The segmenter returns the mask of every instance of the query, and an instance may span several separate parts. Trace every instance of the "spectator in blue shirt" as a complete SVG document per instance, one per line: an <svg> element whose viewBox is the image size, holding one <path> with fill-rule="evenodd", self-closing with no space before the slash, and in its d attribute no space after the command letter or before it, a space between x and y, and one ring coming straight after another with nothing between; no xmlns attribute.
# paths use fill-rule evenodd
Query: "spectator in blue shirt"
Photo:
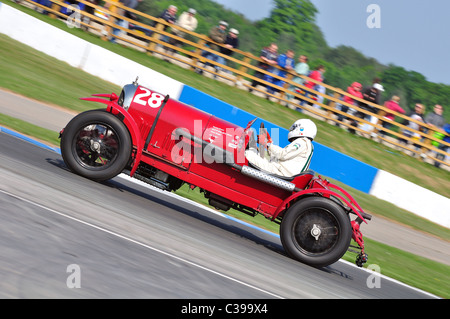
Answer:
<svg viewBox="0 0 450 319"><path fill-rule="evenodd" d="M278 52L278 47L276 43L271 43L268 47L264 48L261 52L260 57L262 61L258 62L258 68L259 68L266 71L271 72L273 71L273 66L277 64L278 55L277 50ZM252 82L251 87L248 92L252 92L256 85L260 84L260 82L256 79L255 78ZM265 74L259 71L256 71L254 75L256 78L260 79L264 79Z"/></svg>
<svg viewBox="0 0 450 319"><path fill-rule="evenodd" d="M285 78L288 72L293 70L295 66L295 62L294 57L295 54L293 50L287 50L286 54L281 54L277 60L277 64L283 69L275 69L273 73L281 77ZM269 76L270 75L265 75L264 79L268 82L272 83L278 86L283 86L285 81ZM271 86L267 86L268 93L274 94L275 92L279 92L279 89L275 88Z"/></svg>

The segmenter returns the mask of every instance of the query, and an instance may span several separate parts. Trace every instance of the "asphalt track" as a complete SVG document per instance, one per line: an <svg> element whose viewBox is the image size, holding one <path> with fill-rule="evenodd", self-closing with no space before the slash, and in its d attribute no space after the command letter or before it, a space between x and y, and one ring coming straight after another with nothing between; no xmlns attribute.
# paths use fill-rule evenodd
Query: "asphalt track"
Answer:
<svg viewBox="0 0 450 319"><path fill-rule="evenodd" d="M73 174L67 170L59 154L53 150L40 147L2 132L0 136L0 252L0 298L127 298L234 299L363 298L434 298L428 294L341 261L322 269L315 269L297 262L285 256L278 237L205 208L170 193L163 192L134 181L122 175L104 183L96 183Z"/></svg>
<svg viewBox="0 0 450 319"><path fill-rule="evenodd" d="M96 183L69 172L58 153L40 147L0 132L0 201L1 205L0 246L2 253L0 261L0 298L189 298L235 299L308 298L428 298L432 296L382 277L374 278L373 274L343 261L322 269L315 269L297 262L285 256L278 237L228 218L173 195L134 182L128 178L119 176L105 183ZM371 284L379 283L378 287L370 288ZM76 281L72 274L80 275Z"/></svg>

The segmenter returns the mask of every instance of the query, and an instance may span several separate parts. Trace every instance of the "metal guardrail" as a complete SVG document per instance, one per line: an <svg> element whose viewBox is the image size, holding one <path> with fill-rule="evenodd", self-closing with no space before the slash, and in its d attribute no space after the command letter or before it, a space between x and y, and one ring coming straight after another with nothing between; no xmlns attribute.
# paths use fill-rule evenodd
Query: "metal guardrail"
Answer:
<svg viewBox="0 0 450 319"><path fill-rule="evenodd" d="M379 139L417 154L430 151L446 156L450 154L432 145L433 141L450 148L450 144L440 140L434 136L435 129L426 124L376 104L353 96L342 90L288 70L286 79L253 65L263 61L258 57L248 52L232 48L233 56L229 56L210 49L206 44L211 43L221 47L224 45L215 42L206 35L196 33L168 23L162 19L154 17L123 5L116 0L105 0L106 7L99 6L85 0L79 0L78 2L90 7L94 10L106 14L107 19L82 11L71 5L58 0L50 0L52 4L51 9L31 0L21 0L49 12L50 16L64 20L73 19L73 13L78 19L77 24L87 29L91 29L100 34L103 40L116 39L140 48L151 54L157 53L165 58L174 60L188 65L192 70L200 69L231 81L236 85L240 83L246 87L251 87L242 80L257 80L260 84L278 89L280 97L257 88L251 89L263 93L289 105L304 109L311 113L364 134L376 133L383 131L399 139L408 141L412 144L420 146L419 150L384 137L378 134ZM392 113L398 118L404 119L416 123L425 129L427 133L409 128L396 121L391 121L383 117L387 113ZM295 76L324 86L329 93L324 94L292 81ZM337 109L336 104L344 105L358 112L374 117L378 119L376 124ZM400 133L382 126L381 122L388 122L393 126L399 127L399 131L405 129L419 135L420 139L409 138ZM356 106L346 103L341 98L347 95L354 100L370 106L377 110L376 114ZM284 87L277 86L253 75L251 71L257 71L284 82ZM208 59L201 55L205 51L209 52L221 57L238 67L231 67ZM345 121L340 121L332 116L339 114L360 124L367 124L373 131L366 131ZM137 16L153 22L152 26L124 16L119 13L119 9L128 11ZM324 114L314 107L309 107L298 104L286 98L286 93L300 101L304 101L313 105L318 105L328 113ZM303 93L307 92L317 96L323 97L329 104L321 103L304 95L287 89L292 87L298 89ZM148 31L149 35L137 30L126 29L117 23L120 19ZM194 49L190 50L165 42L159 38L165 36ZM232 75L219 73L206 68L205 63L215 66L232 73ZM181 56L177 56L158 49L158 45L175 50ZM164 30L170 28L182 31L186 36L181 37ZM61 12L62 7L71 9L72 14L68 15ZM450 164L435 157L429 156L435 161L446 165ZM114 30L119 30L129 36L123 36L115 34ZM287 71L278 66L274 66L275 69ZM85 22L84 17L90 18L89 23ZM196 43L188 39L196 39Z"/></svg>

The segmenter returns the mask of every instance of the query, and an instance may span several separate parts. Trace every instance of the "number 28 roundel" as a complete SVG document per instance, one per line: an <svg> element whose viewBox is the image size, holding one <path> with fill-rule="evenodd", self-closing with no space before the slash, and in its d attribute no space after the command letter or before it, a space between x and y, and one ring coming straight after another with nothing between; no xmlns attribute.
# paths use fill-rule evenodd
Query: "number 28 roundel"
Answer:
<svg viewBox="0 0 450 319"><path fill-rule="evenodd" d="M143 106L148 106L151 108L160 108L163 103L165 96L161 94L154 92L153 92L148 89L143 87L139 87L133 100L133 102L139 104Z"/></svg>

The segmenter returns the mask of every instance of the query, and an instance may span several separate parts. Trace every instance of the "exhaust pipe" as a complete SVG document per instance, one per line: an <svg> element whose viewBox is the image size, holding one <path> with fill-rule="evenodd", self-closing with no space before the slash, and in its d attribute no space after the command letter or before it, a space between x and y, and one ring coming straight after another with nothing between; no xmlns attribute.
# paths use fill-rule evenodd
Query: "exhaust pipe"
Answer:
<svg viewBox="0 0 450 319"><path fill-rule="evenodd" d="M263 182L291 192L293 192L296 188L295 184L285 181L277 177L268 174L259 170L252 168L248 166L242 166L241 173Z"/></svg>

